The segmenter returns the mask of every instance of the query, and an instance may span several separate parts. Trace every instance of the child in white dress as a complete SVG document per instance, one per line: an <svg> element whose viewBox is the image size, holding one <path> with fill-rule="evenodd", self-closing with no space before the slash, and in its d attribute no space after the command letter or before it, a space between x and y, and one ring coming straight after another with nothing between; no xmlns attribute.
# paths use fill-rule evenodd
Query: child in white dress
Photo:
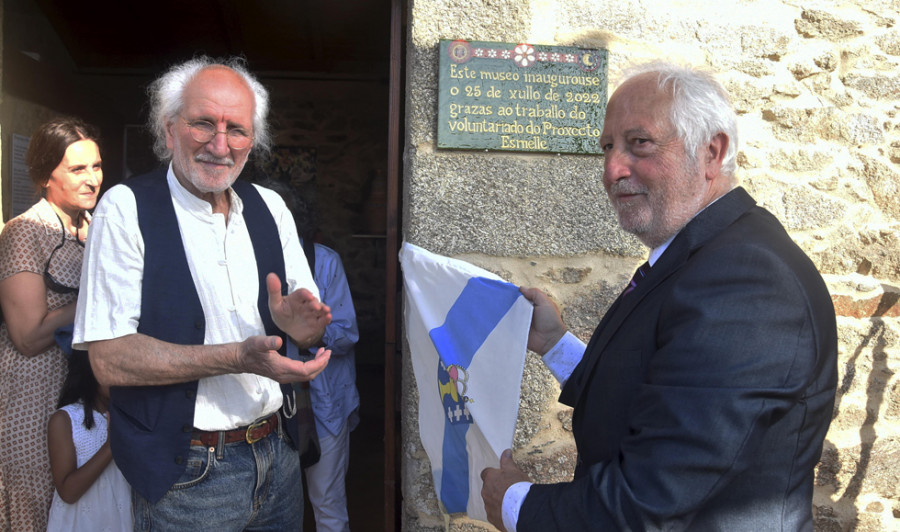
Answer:
<svg viewBox="0 0 900 532"><path fill-rule="evenodd" d="M99 532L104 531L119 532L133 529L130 487L113 461L108 438L108 413L109 387L99 385L94 376L86 352L76 350L69 358L69 371L62 390L57 411L51 416L48 426L48 437L51 469L55 490L48 521L48 532L81 531Z"/></svg>

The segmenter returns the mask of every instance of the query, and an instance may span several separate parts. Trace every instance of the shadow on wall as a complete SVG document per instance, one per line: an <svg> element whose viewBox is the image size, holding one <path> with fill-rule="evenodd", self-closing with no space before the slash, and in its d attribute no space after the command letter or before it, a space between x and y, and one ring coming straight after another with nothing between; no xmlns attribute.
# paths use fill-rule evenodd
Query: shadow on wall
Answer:
<svg viewBox="0 0 900 532"><path fill-rule="evenodd" d="M846 487L840 498L834 501L832 507L819 507L815 520L816 531L832 531L855 530L859 524L858 500L865 479L876 482L884 474L891 475L891 467L882 468L880 459L877 464L872 464L873 450L878 439L875 425L885 398L886 380L878 375L890 375L894 371L889 367L886 353L884 349L886 345L884 315L900 301L900 294L895 287L884 286L884 294L872 315L870 328L852 355L844 364L844 373L837 391L833 419L840 413L841 400L851 389L856 373L857 362L864 351L871 346L872 354L872 367L868 374L866 385L866 415L859 429L859 457L853 473L845 483L839 478L842 468L854 467L853 456L843 456L840 450L830 441L826 439L824 452L818 467L816 485L831 485L837 493L844 483Z"/></svg>

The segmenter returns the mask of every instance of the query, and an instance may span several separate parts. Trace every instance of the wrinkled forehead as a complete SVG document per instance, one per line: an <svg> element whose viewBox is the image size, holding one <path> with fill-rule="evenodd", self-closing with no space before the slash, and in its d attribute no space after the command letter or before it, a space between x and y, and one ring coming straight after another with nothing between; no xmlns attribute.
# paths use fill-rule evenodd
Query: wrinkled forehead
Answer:
<svg viewBox="0 0 900 532"><path fill-rule="evenodd" d="M672 129L671 115L672 95L658 86L656 74L652 73L643 73L627 80L615 90L607 106L607 112L604 124L604 134L610 133L616 129L632 129L639 128Z"/></svg>
<svg viewBox="0 0 900 532"><path fill-rule="evenodd" d="M240 74L225 66L216 65L203 69L185 86L182 96L182 111L199 108L204 109L220 110L238 115L246 115L251 121L255 102L255 96L252 90Z"/></svg>

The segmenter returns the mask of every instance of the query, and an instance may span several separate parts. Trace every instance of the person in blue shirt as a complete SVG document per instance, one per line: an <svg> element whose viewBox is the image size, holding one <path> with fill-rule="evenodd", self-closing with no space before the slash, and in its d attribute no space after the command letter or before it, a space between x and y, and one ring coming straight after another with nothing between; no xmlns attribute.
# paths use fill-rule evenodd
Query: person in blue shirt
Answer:
<svg viewBox="0 0 900 532"><path fill-rule="evenodd" d="M309 383L313 410L321 455L317 463L304 469L307 482L307 493L314 512L317 532L345 532L350 530L346 496L345 481L349 465L350 433L358 424L359 395L356 385L356 373L354 347L359 338L356 315L346 275L339 254L331 248L314 242L318 229L317 214L310 203L284 182L268 179L262 185L279 193L293 214L322 302L331 308L332 320L319 344L309 350L311 357L321 345L332 351L331 359L326 369Z"/></svg>

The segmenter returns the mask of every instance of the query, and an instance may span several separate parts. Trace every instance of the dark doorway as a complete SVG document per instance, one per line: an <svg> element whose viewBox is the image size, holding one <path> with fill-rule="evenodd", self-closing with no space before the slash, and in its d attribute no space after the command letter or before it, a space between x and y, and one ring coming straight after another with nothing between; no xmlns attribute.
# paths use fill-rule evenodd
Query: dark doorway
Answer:
<svg viewBox="0 0 900 532"><path fill-rule="evenodd" d="M386 280L396 230L386 220L396 223L396 202L389 197L389 128L392 94L401 78L391 73L391 12L400 2L388 0L277 0L255 1L221 0L157 0L153 2L38 0L4 0L3 5L2 120L4 159L9 161L8 134L29 135L33 127L55 114L76 114L101 127L106 188L154 165L145 131L147 84L168 66L201 53L215 57L242 55L271 93L270 119L277 148L297 158L305 173L304 187L317 199L323 243L336 250L343 259L358 315L361 339L356 350L361 423L352 434L348 494L352 530L384 530L393 520L393 500L384 485L394 483L394 460L385 460L385 357L395 339L386 337L385 324L394 322L393 309L386 310ZM9 183L8 166L4 164L4 181ZM393 450L395 435L391 435L387 447ZM10 218L7 199L3 218Z"/></svg>

